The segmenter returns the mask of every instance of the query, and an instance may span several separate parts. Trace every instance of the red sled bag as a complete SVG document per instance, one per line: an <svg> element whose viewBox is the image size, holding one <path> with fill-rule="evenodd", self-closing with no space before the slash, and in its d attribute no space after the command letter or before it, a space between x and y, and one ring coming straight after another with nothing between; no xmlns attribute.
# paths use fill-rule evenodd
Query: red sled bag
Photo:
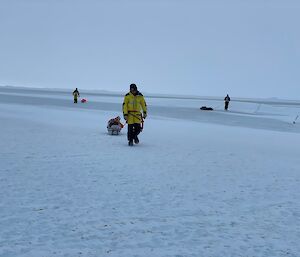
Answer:
<svg viewBox="0 0 300 257"><path fill-rule="evenodd" d="M84 97L82 100L81 98L81 103L83 103L87 102L87 101Z"/></svg>

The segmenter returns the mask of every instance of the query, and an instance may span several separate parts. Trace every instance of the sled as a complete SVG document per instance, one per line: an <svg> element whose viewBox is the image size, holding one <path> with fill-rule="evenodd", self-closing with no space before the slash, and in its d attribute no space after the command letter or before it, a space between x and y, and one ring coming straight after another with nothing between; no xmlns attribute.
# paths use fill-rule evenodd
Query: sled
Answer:
<svg viewBox="0 0 300 257"><path fill-rule="evenodd" d="M81 103L86 103L87 101L84 97L82 100L81 98Z"/></svg>
<svg viewBox="0 0 300 257"><path fill-rule="evenodd" d="M202 106L200 109L201 110L209 110L210 111L214 109L211 107Z"/></svg>
<svg viewBox="0 0 300 257"><path fill-rule="evenodd" d="M121 127L118 125L113 125L109 127L108 125L107 128L108 134L113 135L119 135L120 131L121 131Z"/></svg>

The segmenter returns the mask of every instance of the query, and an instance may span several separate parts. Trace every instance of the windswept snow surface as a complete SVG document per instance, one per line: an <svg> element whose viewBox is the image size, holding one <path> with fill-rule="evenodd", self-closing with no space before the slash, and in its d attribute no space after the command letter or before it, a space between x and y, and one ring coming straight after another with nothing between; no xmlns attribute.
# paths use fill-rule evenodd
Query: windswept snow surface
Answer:
<svg viewBox="0 0 300 257"><path fill-rule="evenodd" d="M34 90L0 87L0 195L0 257L49 257L58 256L73 257L77 256L94 257L108 256L119 257L147 256L152 257L264 257L300 256L300 194L299 190L300 174L300 127L298 122L292 124L300 109L299 102L254 100L248 101L232 101L228 112L223 111L223 99L147 98L149 113L139 144L128 148L125 128L119 136L109 136L106 131L106 123L112 116L121 115L122 99L120 95L93 93L80 94L89 100L86 104L72 104L72 95L61 91ZM202 105L215 107L214 111L199 111Z"/></svg>

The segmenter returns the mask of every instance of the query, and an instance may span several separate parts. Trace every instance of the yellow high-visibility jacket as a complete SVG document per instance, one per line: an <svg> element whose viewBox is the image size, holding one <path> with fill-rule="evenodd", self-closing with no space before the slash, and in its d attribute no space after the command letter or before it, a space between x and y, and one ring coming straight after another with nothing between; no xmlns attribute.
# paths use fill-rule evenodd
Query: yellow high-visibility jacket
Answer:
<svg viewBox="0 0 300 257"><path fill-rule="evenodd" d="M77 99L80 95L78 91L75 90L73 93L74 99L76 99L77 101Z"/></svg>
<svg viewBox="0 0 300 257"><path fill-rule="evenodd" d="M128 124L141 123L142 119L141 110L146 116L147 112L147 106L143 95L139 92L138 91L136 95L134 95L130 92L125 95L123 103L123 116L127 115L127 122Z"/></svg>

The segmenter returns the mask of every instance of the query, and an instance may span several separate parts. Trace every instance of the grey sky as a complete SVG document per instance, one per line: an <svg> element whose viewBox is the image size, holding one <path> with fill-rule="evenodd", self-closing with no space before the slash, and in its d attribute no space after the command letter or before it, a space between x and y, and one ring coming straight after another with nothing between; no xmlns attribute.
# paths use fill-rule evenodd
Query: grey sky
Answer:
<svg viewBox="0 0 300 257"><path fill-rule="evenodd" d="M92 0L0 0L0 85L10 85L59 88L99 89L117 91L127 91L130 83L135 82L142 92L154 93L183 94L206 96L222 96L228 93L232 96L251 97L275 97L300 99L300 76L299 72L300 62L300 1L231 0L227 1L208 0L204 1L200 0L121 0L100 1Z"/></svg>

